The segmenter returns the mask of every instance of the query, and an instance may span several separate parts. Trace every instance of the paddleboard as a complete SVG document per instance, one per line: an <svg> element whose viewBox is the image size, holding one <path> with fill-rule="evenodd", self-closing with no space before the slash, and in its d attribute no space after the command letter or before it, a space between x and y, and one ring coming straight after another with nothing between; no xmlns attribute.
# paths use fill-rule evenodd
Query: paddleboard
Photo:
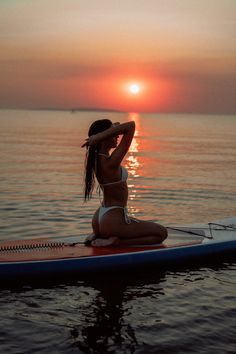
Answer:
<svg viewBox="0 0 236 354"><path fill-rule="evenodd" d="M94 274L101 271L120 270L142 267L153 264L170 266L177 263L192 259L205 257L209 258L219 254L232 253L236 251L236 217L225 219L217 222L204 225L195 225L177 226L169 227L168 232L169 236L163 243L159 245L98 247L85 246L78 237L55 238L51 239L41 238L42 239L2 241L0 243L0 280L9 280L22 278L53 277L61 277L65 275L74 275L78 276L90 273Z"/></svg>

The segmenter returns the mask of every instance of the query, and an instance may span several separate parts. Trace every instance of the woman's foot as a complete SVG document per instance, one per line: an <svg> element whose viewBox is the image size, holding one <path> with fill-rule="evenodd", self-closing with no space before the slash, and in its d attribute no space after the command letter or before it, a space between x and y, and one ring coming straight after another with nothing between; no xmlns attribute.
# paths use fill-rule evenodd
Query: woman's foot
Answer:
<svg viewBox="0 0 236 354"><path fill-rule="evenodd" d="M92 242L92 241L96 239L96 235L92 233L93 234L88 235L85 240L84 242L85 246L90 246Z"/></svg>
<svg viewBox="0 0 236 354"><path fill-rule="evenodd" d="M96 247L100 247L115 246L119 244L120 242L119 238L115 237L112 237L108 238L98 238L94 239L91 243L91 246Z"/></svg>

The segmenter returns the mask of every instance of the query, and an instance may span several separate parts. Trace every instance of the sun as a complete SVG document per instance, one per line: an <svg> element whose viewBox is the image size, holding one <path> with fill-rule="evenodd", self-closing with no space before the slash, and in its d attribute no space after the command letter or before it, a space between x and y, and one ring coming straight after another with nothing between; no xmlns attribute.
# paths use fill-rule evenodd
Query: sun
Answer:
<svg viewBox="0 0 236 354"><path fill-rule="evenodd" d="M134 94L138 94L140 90L140 86L138 84L134 83L132 83L129 87L129 89L130 93Z"/></svg>

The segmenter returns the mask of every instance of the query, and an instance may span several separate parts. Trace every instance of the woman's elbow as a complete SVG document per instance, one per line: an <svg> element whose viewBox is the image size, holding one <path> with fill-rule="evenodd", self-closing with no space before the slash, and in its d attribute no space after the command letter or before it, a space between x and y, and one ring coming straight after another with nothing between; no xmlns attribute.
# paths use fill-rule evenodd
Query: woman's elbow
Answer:
<svg viewBox="0 0 236 354"><path fill-rule="evenodd" d="M131 121L130 122L133 127L135 127L135 121L133 120Z"/></svg>
<svg viewBox="0 0 236 354"><path fill-rule="evenodd" d="M130 126L130 130L131 129L135 130L135 121L131 121L129 122Z"/></svg>

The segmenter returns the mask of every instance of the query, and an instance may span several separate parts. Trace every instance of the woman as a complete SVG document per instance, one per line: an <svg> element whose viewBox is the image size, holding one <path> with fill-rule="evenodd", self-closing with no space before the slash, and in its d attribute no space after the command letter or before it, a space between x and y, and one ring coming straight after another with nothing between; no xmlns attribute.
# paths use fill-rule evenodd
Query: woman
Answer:
<svg viewBox="0 0 236 354"><path fill-rule="evenodd" d="M81 147L87 146L87 151L85 165L85 201L91 199L96 176L96 178L103 192L103 200L101 205L95 213L92 221L92 225L94 234L87 238L86 243L95 246L121 245L152 244L159 243L166 239L167 235L167 231L165 227L153 222L137 220L128 216L126 207L128 198L128 194L127 181L128 173L121 163L129 149L135 132L135 122L133 121L121 124L117 123L113 124L109 119L102 119L94 122L90 127L86 141ZM118 146L118 136L122 134L122 138ZM111 154L110 149L114 149Z"/></svg>

